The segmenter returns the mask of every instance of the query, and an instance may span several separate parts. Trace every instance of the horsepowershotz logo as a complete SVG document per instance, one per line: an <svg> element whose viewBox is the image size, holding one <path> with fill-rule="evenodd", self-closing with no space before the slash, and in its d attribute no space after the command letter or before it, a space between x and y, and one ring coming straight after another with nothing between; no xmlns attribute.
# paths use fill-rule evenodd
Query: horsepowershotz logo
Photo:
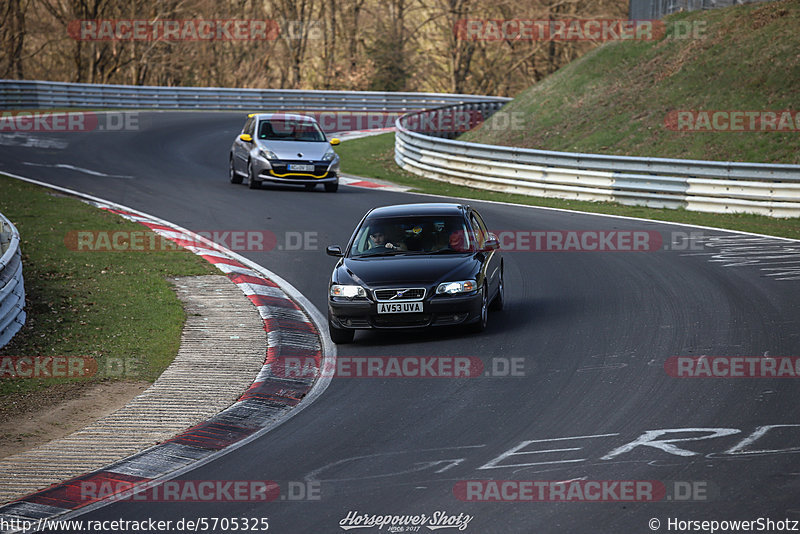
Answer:
<svg viewBox="0 0 800 534"><path fill-rule="evenodd" d="M386 527L386 532L418 532L423 527L431 531L436 531L444 529L454 529L460 531L464 531L474 516L462 513L454 515L442 510L429 515L425 514L409 515L389 514L385 515L361 513L357 511L349 511L346 517L339 522L340 528L346 531L357 529L367 529L376 528L381 531Z"/></svg>

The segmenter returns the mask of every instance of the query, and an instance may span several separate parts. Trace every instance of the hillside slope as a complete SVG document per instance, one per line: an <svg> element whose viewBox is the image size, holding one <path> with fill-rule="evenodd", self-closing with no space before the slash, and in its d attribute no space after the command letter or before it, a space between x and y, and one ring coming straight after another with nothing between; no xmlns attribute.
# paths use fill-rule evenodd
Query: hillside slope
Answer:
<svg viewBox="0 0 800 534"><path fill-rule="evenodd" d="M794 123L795 131L677 131L669 127L667 118L686 110L763 111L795 110L792 116L800 123L800 31L800 0L782 1L673 15L666 19L667 35L655 41L611 42L582 57L522 93L500 113L512 113L517 125L509 129L508 117L497 115L478 128L461 136L461 140L484 143L564 151L738 161L800 163L800 124ZM689 23L703 32L703 38L674 39L673 32Z"/></svg>

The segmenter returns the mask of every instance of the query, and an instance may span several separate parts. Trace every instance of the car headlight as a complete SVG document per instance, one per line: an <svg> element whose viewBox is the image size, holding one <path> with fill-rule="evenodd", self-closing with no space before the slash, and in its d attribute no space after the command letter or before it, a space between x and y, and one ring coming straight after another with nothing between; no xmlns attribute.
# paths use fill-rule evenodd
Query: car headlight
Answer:
<svg viewBox="0 0 800 534"><path fill-rule="evenodd" d="M276 160L279 158L278 157L275 153L268 149L262 148L260 148L258 153L260 157L261 157L268 160Z"/></svg>
<svg viewBox="0 0 800 534"><path fill-rule="evenodd" d="M477 285L475 280L467 280L465 281L457 281L441 283L436 290L436 294L451 294L468 293L476 290Z"/></svg>
<svg viewBox="0 0 800 534"><path fill-rule="evenodd" d="M323 156L322 159L324 161L331 161L335 158L336 154L334 150L329 148Z"/></svg>
<svg viewBox="0 0 800 534"><path fill-rule="evenodd" d="M330 295L334 297L343 297L350 298L361 297L366 298L366 290L362 286L356 285L343 285L333 284L330 289Z"/></svg>

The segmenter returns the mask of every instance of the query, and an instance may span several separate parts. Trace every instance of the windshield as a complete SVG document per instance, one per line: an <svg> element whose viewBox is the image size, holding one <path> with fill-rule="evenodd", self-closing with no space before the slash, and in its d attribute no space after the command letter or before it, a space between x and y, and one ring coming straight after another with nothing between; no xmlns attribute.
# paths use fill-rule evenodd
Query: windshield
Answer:
<svg viewBox="0 0 800 534"><path fill-rule="evenodd" d="M475 245L463 218L455 216L420 216L418 217L371 218L365 221L358 233L350 252L350 257L362 257L366 256L456 253L473 252Z"/></svg>
<svg viewBox="0 0 800 534"><path fill-rule="evenodd" d="M310 120L279 118L271 118L259 122L258 133L258 138L263 140L280 141L289 141L320 142L326 140L325 136L316 123Z"/></svg>

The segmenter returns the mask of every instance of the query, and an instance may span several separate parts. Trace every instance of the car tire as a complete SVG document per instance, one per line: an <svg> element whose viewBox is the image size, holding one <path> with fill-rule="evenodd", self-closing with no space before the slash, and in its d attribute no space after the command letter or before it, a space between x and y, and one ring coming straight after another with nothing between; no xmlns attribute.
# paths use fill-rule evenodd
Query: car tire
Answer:
<svg viewBox="0 0 800 534"><path fill-rule="evenodd" d="M327 192L337 192L338 188L338 182L334 183L324 184L325 190Z"/></svg>
<svg viewBox="0 0 800 534"><path fill-rule="evenodd" d="M248 185L249 189L256 189L260 187L260 182L254 179L254 173L252 167L252 162L248 160L248 173L247 171L248 177Z"/></svg>
<svg viewBox="0 0 800 534"><path fill-rule="evenodd" d="M491 309L495 311L501 311L504 306L504 277L502 267L499 282L498 292L491 304Z"/></svg>
<svg viewBox="0 0 800 534"><path fill-rule="evenodd" d="M344 329L336 328L331 321L329 317L328 320L329 334L332 342L336 344L347 344L352 342L354 338L355 331L351 329Z"/></svg>
<svg viewBox="0 0 800 534"><path fill-rule="evenodd" d="M229 177L230 183L235 184L241 184L243 180L241 175L238 174L235 170L234 161L232 156L229 161Z"/></svg>
<svg viewBox="0 0 800 534"><path fill-rule="evenodd" d="M488 322L488 310L489 306L488 297L488 289L486 284L484 283L482 290L482 294L480 314L478 320L470 325L470 329L476 333L482 332L486 329Z"/></svg>
<svg viewBox="0 0 800 534"><path fill-rule="evenodd" d="M316 188L316 184L305 184L305 190L307 191L311 191L315 189Z"/></svg>

